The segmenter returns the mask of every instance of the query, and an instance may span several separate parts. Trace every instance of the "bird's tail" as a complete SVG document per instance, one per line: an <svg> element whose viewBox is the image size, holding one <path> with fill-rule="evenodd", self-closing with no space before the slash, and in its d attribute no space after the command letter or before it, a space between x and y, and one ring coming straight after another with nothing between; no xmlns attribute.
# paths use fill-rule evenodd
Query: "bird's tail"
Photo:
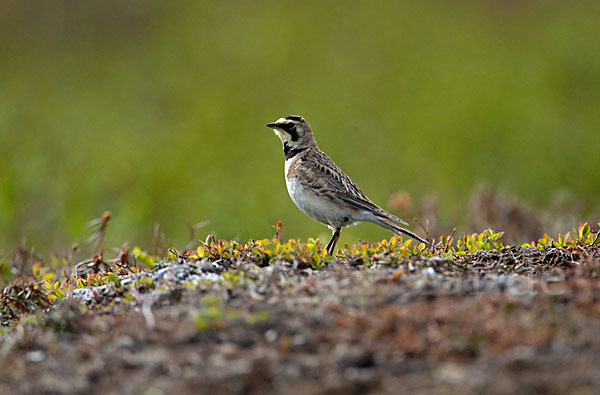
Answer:
<svg viewBox="0 0 600 395"><path fill-rule="evenodd" d="M384 228L398 235L406 235L414 239L427 245L431 245L431 243L407 229L399 225L398 222L406 224L405 222L388 213L384 211L381 213L374 213L374 216L371 222Z"/></svg>

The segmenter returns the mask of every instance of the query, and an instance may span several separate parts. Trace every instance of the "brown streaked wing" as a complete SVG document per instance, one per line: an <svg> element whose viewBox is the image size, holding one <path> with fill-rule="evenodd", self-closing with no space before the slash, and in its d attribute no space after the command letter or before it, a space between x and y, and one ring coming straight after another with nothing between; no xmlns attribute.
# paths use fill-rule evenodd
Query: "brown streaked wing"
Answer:
<svg viewBox="0 0 600 395"><path fill-rule="evenodd" d="M300 160L305 160L304 166L299 167L298 170L303 173L300 177L312 187L325 193L329 191L333 194L329 198L334 198L342 201L354 208L371 211L384 211L364 195L360 189L326 154L319 150L309 150Z"/></svg>
<svg viewBox="0 0 600 395"><path fill-rule="evenodd" d="M372 212L377 216L391 220L403 225L408 225L407 222L384 210L378 206L367 197L347 174L342 171L337 164L322 151L317 149L307 152L303 159L309 163L309 166L303 166L304 169L310 169L310 177L307 173L305 180L309 179L312 187L316 189L320 189L325 195L332 193L336 199L343 201L351 207Z"/></svg>

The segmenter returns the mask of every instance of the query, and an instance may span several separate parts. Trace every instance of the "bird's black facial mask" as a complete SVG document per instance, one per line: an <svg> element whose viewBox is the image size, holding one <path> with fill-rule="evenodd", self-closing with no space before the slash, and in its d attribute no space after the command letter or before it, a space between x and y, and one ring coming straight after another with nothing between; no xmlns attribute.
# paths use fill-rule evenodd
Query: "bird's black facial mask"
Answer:
<svg viewBox="0 0 600 395"><path fill-rule="evenodd" d="M285 132L289 134L291 139L291 141L296 142L299 140L299 136L296 124L291 123L285 125Z"/></svg>
<svg viewBox="0 0 600 395"><path fill-rule="evenodd" d="M284 118L280 118L280 119L273 123L265 125L274 129L275 134L279 137L283 144L289 147L293 148L297 147L300 141L301 136L300 131L296 122L291 121Z"/></svg>

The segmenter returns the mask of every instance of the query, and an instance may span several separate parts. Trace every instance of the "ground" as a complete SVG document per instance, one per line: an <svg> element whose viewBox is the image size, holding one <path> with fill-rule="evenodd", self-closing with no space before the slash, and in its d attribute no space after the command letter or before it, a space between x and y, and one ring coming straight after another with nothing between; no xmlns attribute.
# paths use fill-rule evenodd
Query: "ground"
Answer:
<svg viewBox="0 0 600 395"><path fill-rule="evenodd" d="M268 264L240 259L184 258L160 262L151 269L119 277L121 281L72 291L49 311L24 317L3 336L0 351L0 393L102 393L106 394L223 393L347 394L352 393L486 393L593 394L600 388L600 281L600 255L597 247L547 247L541 248L513 247L467 254L453 259L411 256L392 262L365 264L361 257L333 259L318 269L277 258Z"/></svg>

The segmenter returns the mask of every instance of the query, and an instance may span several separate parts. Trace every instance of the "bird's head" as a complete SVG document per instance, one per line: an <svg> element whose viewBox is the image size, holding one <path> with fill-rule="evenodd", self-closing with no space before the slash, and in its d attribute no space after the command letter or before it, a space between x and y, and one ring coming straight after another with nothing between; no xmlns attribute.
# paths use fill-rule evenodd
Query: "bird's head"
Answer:
<svg viewBox="0 0 600 395"><path fill-rule="evenodd" d="M301 146L306 146L316 144L312 132L311 126L303 117L295 115L290 115L283 117L272 123L267 124L266 126L274 129L275 134L280 138L285 148L291 149L295 149Z"/></svg>

